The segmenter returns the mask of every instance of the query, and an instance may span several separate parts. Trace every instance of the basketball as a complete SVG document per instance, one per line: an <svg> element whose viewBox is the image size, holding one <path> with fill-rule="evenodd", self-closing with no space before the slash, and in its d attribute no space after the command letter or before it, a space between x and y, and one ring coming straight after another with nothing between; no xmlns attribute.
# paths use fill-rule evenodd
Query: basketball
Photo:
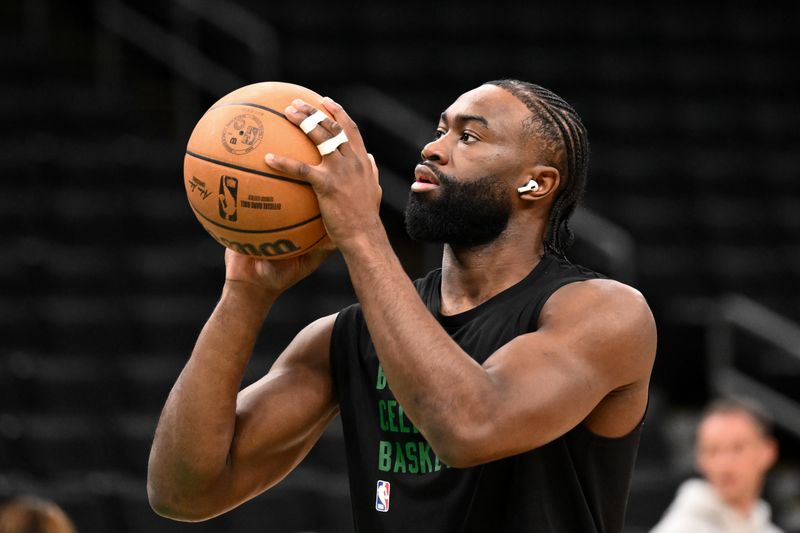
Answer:
<svg viewBox="0 0 800 533"><path fill-rule="evenodd" d="M264 159L265 154L270 152L315 165L321 161L321 155L310 139L283 115L283 110L297 97L318 109L323 109L321 95L301 86L280 82L262 82L239 88L221 98L209 108L197 123L189 139L184 160L184 183L190 206L201 225L219 243L238 252L263 259L283 259L303 254L322 241L326 234L316 197L309 183L286 175L268 166Z"/></svg>

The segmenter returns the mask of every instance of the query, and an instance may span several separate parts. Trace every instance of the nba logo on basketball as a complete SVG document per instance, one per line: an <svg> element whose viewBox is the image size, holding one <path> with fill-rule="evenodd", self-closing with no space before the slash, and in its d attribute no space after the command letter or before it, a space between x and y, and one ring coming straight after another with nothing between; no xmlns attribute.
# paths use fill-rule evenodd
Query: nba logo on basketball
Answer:
<svg viewBox="0 0 800 533"><path fill-rule="evenodd" d="M376 510L382 512L388 512L389 508L390 498L390 483L386 481L379 480L377 483L376 496Z"/></svg>
<svg viewBox="0 0 800 533"><path fill-rule="evenodd" d="M236 222L237 218L238 179L234 177L224 175L220 177L218 202L219 206L219 216L223 219Z"/></svg>

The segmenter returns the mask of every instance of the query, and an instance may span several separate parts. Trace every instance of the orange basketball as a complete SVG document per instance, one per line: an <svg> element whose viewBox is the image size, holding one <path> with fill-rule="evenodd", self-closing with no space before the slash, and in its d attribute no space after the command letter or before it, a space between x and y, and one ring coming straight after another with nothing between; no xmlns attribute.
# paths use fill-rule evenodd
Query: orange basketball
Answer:
<svg viewBox="0 0 800 533"><path fill-rule="evenodd" d="M306 253L326 236L315 194L307 182L288 176L268 166L264 159L266 153L271 152L315 165L321 161L320 153L310 139L283 115L283 110L297 97L322 110L320 95L304 87L283 82L263 82L242 87L221 98L200 118L189 139L184 160L184 182L189 203L198 220L210 235L221 244L241 253L265 259L282 259Z"/></svg>

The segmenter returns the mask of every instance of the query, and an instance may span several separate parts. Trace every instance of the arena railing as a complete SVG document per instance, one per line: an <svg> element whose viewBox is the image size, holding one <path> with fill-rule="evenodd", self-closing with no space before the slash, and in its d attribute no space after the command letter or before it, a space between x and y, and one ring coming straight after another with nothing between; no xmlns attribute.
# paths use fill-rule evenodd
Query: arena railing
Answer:
<svg viewBox="0 0 800 533"><path fill-rule="evenodd" d="M97 0L96 7L99 23L111 35L110 39L103 35L98 46L98 75L100 79L108 79L125 62L121 60L118 43L119 39L123 40L145 52L153 59L163 64L197 88L219 96L245 84L244 79L224 66L207 57L197 46L182 39L175 33L163 28L148 17L120 0ZM224 16L224 10L220 9L220 21ZM250 43L244 42L245 47L250 48Z"/></svg>
<svg viewBox="0 0 800 533"><path fill-rule="evenodd" d="M736 333L743 332L755 339L765 348L776 348L789 357L791 363L800 369L800 326L780 314L741 294L730 294L720 299L715 316L708 327L707 347L710 387L716 394L740 394L750 396L762 403L772 415L778 425L800 437L800 402L771 386L758 380L750 373L736 367Z"/></svg>

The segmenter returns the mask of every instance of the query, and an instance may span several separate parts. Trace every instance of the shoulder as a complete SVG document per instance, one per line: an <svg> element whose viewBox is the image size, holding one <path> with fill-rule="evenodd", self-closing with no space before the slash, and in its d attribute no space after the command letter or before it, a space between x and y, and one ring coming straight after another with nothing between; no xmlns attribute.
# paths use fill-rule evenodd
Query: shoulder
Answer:
<svg viewBox="0 0 800 533"><path fill-rule="evenodd" d="M273 368L296 366L313 367L323 367L327 370L330 343L336 321L342 313L330 315L320 318L309 324L299 332L276 361Z"/></svg>
<svg viewBox="0 0 800 533"><path fill-rule="evenodd" d="M712 505L716 503L717 498L712 488L708 482L702 479L696 478L691 478L683 482L677 489L675 501L681 503L697 503L707 505Z"/></svg>
<svg viewBox="0 0 800 533"><path fill-rule="evenodd" d="M607 384L610 392L586 420L591 430L603 435L612 436L621 434L619 426L629 429L640 422L646 408L650 377L656 356L657 338L654 318L642 294L630 286L608 279L593 279L566 285L557 290L546 303L539 318L539 332L550 334L563 349L572 354L580 354L581 360L591 371L594 378Z"/></svg>
<svg viewBox="0 0 800 533"><path fill-rule="evenodd" d="M570 283L557 289L544 305L540 318L541 325L556 321L600 322L603 328L611 332L621 332L625 330L638 331L655 335L655 320L645 297L635 288L611 279L588 279L588 280Z"/></svg>
<svg viewBox="0 0 800 533"><path fill-rule="evenodd" d="M700 479L689 479L681 484L677 491L675 498L668 508L660 521L650 533L682 533L689 531L700 533L719 530L721 510L718 499L707 482Z"/></svg>
<svg viewBox="0 0 800 533"><path fill-rule="evenodd" d="M551 302L575 300L597 307L613 307L626 308L633 307L640 311L649 310L646 300L640 291L628 285L612 279L602 278L588 279L567 284L556 290L550 298Z"/></svg>
<svg viewBox="0 0 800 533"><path fill-rule="evenodd" d="M685 481L678 488L674 502L672 506L682 514L707 521L717 519L724 508L724 504L711 486L705 479L693 478Z"/></svg>
<svg viewBox="0 0 800 533"><path fill-rule="evenodd" d="M763 499L759 499L756 504L755 508L753 512L755 520L761 525L764 533L783 533L785 532L772 522L772 510L770 504Z"/></svg>

